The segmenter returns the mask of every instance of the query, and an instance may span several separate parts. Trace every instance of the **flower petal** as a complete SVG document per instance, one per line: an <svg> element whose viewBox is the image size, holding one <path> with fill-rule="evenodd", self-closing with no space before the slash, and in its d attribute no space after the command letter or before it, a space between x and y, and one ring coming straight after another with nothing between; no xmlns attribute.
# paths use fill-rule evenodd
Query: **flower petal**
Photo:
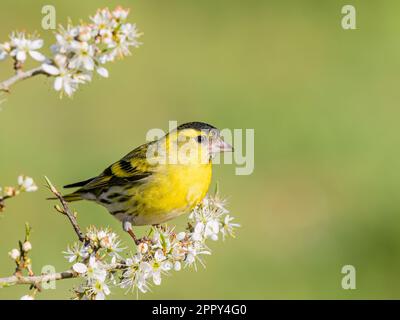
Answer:
<svg viewBox="0 0 400 320"><path fill-rule="evenodd" d="M97 293L95 299L96 300L105 300L105 296L103 292L102 293L101 291Z"/></svg>
<svg viewBox="0 0 400 320"><path fill-rule="evenodd" d="M42 67L45 72L51 75L59 75L60 73L59 68L58 70L55 66L48 64L42 64Z"/></svg>
<svg viewBox="0 0 400 320"><path fill-rule="evenodd" d="M174 270L176 271L180 271L181 269L181 263L178 261L177 260L174 264Z"/></svg>
<svg viewBox="0 0 400 320"><path fill-rule="evenodd" d="M86 70L91 71L94 69L94 62L91 57L85 57L87 58L83 59L83 65Z"/></svg>
<svg viewBox="0 0 400 320"><path fill-rule="evenodd" d="M153 281L155 285L160 285L161 283L161 276L160 272L154 272L153 275Z"/></svg>
<svg viewBox="0 0 400 320"><path fill-rule="evenodd" d="M3 51L0 51L0 60L4 60L7 56L7 52Z"/></svg>
<svg viewBox="0 0 400 320"><path fill-rule="evenodd" d="M61 90L63 85L63 81L62 77L57 77L54 82L54 88L56 91L60 91Z"/></svg>
<svg viewBox="0 0 400 320"><path fill-rule="evenodd" d="M83 274L87 272L87 266L85 264L81 263L75 263L72 267L74 271L80 274Z"/></svg>
<svg viewBox="0 0 400 320"><path fill-rule="evenodd" d="M177 234L176 239L179 241L181 241L185 239L186 235L186 234L185 232L181 232Z"/></svg>
<svg viewBox="0 0 400 320"><path fill-rule="evenodd" d="M23 61L22 62L26 60L26 52L24 51L18 51L16 55L16 59L19 61Z"/></svg>
<svg viewBox="0 0 400 320"><path fill-rule="evenodd" d="M64 90L65 92L68 96L72 96L72 95L74 91L73 87L72 87L70 82L66 82L64 86Z"/></svg>
<svg viewBox="0 0 400 320"><path fill-rule="evenodd" d="M40 62L45 60L46 59L44 55L37 51L29 51L29 55L35 60Z"/></svg>
<svg viewBox="0 0 400 320"><path fill-rule="evenodd" d="M42 39L39 39L31 41L30 45L29 46L30 49L33 50L40 49L43 45L43 41Z"/></svg>
<svg viewBox="0 0 400 320"><path fill-rule="evenodd" d="M101 76L105 78L108 78L109 75L108 70L102 67L100 67L96 69L97 73Z"/></svg>

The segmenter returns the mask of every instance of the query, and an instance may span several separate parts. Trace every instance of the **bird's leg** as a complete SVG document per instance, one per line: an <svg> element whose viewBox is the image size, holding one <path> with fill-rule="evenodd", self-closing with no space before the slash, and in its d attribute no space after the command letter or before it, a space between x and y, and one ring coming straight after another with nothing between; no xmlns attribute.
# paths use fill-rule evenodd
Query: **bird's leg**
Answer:
<svg viewBox="0 0 400 320"><path fill-rule="evenodd" d="M132 229L131 229L127 231L130 236L131 236L137 246L138 245L141 243L141 239L137 239L137 238L134 233Z"/></svg>
<svg viewBox="0 0 400 320"><path fill-rule="evenodd" d="M132 228L132 224L128 221L124 221L123 223L123 227L124 231L125 231L131 236L137 246L138 245L141 243L141 239L137 239L136 235L134 233Z"/></svg>

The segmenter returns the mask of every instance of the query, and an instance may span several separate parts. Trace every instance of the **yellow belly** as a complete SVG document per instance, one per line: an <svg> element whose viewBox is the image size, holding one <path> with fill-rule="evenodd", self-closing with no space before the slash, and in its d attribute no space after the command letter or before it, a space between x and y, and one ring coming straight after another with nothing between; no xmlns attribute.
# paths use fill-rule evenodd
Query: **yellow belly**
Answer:
<svg viewBox="0 0 400 320"><path fill-rule="evenodd" d="M190 212L207 194L211 180L212 172L211 163L207 164L193 165L167 165L158 172L154 174L148 182L136 188L132 196L132 207L135 207L132 217L132 225L139 225L159 224L183 214Z"/></svg>

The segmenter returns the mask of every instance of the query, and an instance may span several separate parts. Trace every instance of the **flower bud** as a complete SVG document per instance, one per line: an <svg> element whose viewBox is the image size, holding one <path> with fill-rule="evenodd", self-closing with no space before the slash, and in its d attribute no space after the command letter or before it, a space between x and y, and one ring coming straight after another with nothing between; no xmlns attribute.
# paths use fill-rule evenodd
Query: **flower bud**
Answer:
<svg viewBox="0 0 400 320"><path fill-rule="evenodd" d="M178 261L177 260L174 264L174 270L176 271L180 271L181 269L181 263Z"/></svg>
<svg viewBox="0 0 400 320"><path fill-rule="evenodd" d="M91 38L91 29L89 27L85 26L81 26L79 30L79 34L78 37L80 41L86 42L90 40Z"/></svg>
<svg viewBox="0 0 400 320"><path fill-rule="evenodd" d="M179 241L181 241L185 239L186 235L186 234L185 232L181 232L177 234L176 239Z"/></svg>
<svg viewBox="0 0 400 320"><path fill-rule="evenodd" d="M11 197L16 195L17 194L17 190L13 187L10 187L8 186L4 188L4 194L7 196Z"/></svg>
<svg viewBox="0 0 400 320"><path fill-rule="evenodd" d="M138 251L143 254L145 254L148 250L148 244L144 242L141 242L138 246Z"/></svg>
<svg viewBox="0 0 400 320"><path fill-rule="evenodd" d="M16 260L20 257L20 251L17 249L13 249L8 253L11 258L11 259L15 261Z"/></svg>
<svg viewBox="0 0 400 320"><path fill-rule="evenodd" d="M25 252L27 252L31 250L32 248L32 244L28 241L27 241L23 243L22 248Z"/></svg>
<svg viewBox="0 0 400 320"><path fill-rule="evenodd" d="M86 265L82 263L75 263L72 267L74 271L80 274L83 274L87 272L87 270L88 270Z"/></svg>
<svg viewBox="0 0 400 320"><path fill-rule="evenodd" d="M11 44L9 42L5 42L4 44L3 42L3 48L8 54L11 50Z"/></svg>

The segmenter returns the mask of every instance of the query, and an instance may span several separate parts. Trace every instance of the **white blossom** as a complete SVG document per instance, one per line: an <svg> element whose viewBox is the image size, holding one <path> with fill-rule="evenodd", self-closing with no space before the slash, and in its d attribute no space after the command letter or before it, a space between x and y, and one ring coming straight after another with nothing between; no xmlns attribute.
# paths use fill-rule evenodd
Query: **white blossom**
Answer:
<svg viewBox="0 0 400 320"><path fill-rule="evenodd" d="M108 70L103 67L99 67L97 68L96 69L97 73L101 76L105 78L108 78L109 75Z"/></svg>
<svg viewBox="0 0 400 320"><path fill-rule="evenodd" d="M22 191L31 192L33 192L37 190L38 188L31 177L20 175L18 178L18 184L20 187Z"/></svg>
<svg viewBox="0 0 400 320"><path fill-rule="evenodd" d="M192 267L197 268L197 263L205 266L202 256L212 254L206 243L207 239L218 240L221 233L222 238L233 234L234 229L240 225L231 222L233 218L228 215L225 207L225 203L216 196L205 198L203 202L195 208L189 217L187 230L175 233L174 229L167 226L157 227L152 227L148 235L141 240L137 247L137 252L124 259L118 254L114 254L115 250L120 250L120 241L117 235L108 228L97 228L93 226L88 228L85 237L89 242L83 247L87 248L85 252L92 252L90 256L83 257L81 253L81 246L75 245L67 248L66 257L69 262L74 262L72 268L86 281L75 290L78 299L103 299L110 294L110 285L117 285L128 290L145 293L149 291L151 286L161 284L163 276L173 271L180 271L184 267Z"/></svg>
<svg viewBox="0 0 400 320"><path fill-rule="evenodd" d="M205 226L204 223L200 222L195 224L194 230L191 236L194 241L202 241L203 239Z"/></svg>
<svg viewBox="0 0 400 320"><path fill-rule="evenodd" d="M127 269L123 272L122 276L123 278L120 284L121 288L128 288L132 290L136 288L143 293L146 293L149 289L147 280L151 274L151 267L149 263L141 261L142 257L139 253L130 260L131 264L127 265Z"/></svg>
<svg viewBox="0 0 400 320"><path fill-rule="evenodd" d="M32 245L29 241L25 241L22 246L23 251L27 252L31 250L32 249Z"/></svg>
<svg viewBox="0 0 400 320"><path fill-rule="evenodd" d="M125 21L129 13L129 9L125 9L120 6L119 6L112 12L112 16L116 19L120 21Z"/></svg>
<svg viewBox="0 0 400 320"><path fill-rule="evenodd" d="M142 253L140 254L144 254L148 251L148 247L149 247L147 243L145 242L141 242L138 246L138 252Z"/></svg>
<svg viewBox="0 0 400 320"><path fill-rule="evenodd" d="M9 55L11 50L11 46L9 42L5 42L5 43L0 44L0 60L4 60Z"/></svg>
<svg viewBox="0 0 400 320"><path fill-rule="evenodd" d="M234 218L229 215L226 215L224 218L222 225L221 232L223 236L223 239L225 239L228 235L232 237L234 237L234 229L240 227L240 224L235 223L231 223L231 222Z"/></svg>
<svg viewBox="0 0 400 320"><path fill-rule="evenodd" d="M215 241L219 240L218 239L219 228L220 224L218 220L209 220L205 226L204 234L205 238L210 238Z"/></svg>
<svg viewBox="0 0 400 320"><path fill-rule="evenodd" d="M102 281L96 280L91 288L89 292L95 296L95 300L105 300L105 296L110 294L110 291L108 285Z"/></svg>
<svg viewBox="0 0 400 320"><path fill-rule="evenodd" d="M105 68L104 64L129 55L131 48L137 48L140 44L138 39L141 35L135 24L126 22L130 10L118 7L111 11L107 8L99 10L91 19L90 23L84 23L74 24L69 20L66 26L60 26L55 35L55 43L51 45L52 56L46 57L38 51L43 45L43 40L20 31L11 34L9 42L0 43L0 61L10 55L17 61L21 63L25 62L29 56L35 60L42 62L42 70L54 78L54 89L59 92L61 96L65 94L70 97L78 90L79 86L91 81L94 73L104 78L109 78L109 71Z"/></svg>
<svg viewBox="0 0 400 320"><path fill-rule="evenodd" d="M29 54L32 58L37 61L45 61L45 56L38 51L43 45L43 39L31 38L31 39L26 36L24 32L17 32L11 34L10 39L10 44L11 50L10 55L20 62L25 62Z"/></svg>
<svg viewBox="0 0 400 320"><path fill-rule="evenodd" d="M185 263L185 267L190 266L194 266L196 270L197 268L196 261L199 261L204 267L204 263L201 259L200 255L207 254L205 255L210 255L211 253L204 245L203 243L198 241L194 241L194 242L190 244L187 248L187 252L186 257L184 261Z"/></svg>
<svg viewBox="0 0 400 320"><path fill-rule="evenodd" d="M87 267L85 264L78 262L79 263L75 263L72 267L74 271L80 274L84 274L87 273L88 268Z"/></svg>
<svg viewBox="0 0 400 320"><path fill-rule="evenodd" d="M19 250L17 249L12 249L8 254L12 260L17 260L20 256L21 255Z"/></svg>
<svg viewBox="0 0 400 320"><path fill-rule="evenodd" d="M110 11L107 9L99 9L94 16L90 18L94 24L93 27L94 30L101 35L103 30L109 30L114 29L116 25L114 20L112 19L112 15Z"/></svg>
<svg viewBox="0 0 400 320"><path fill-rule="evenodd" d="M61 54L67 54L72 51L71 45L72 43L78 35L80 30L76 27L71 25L69 22L66 28L62 26L59 27L58 32L55 37L57 42L51 46L51 51L52 51L54 55Z"/></svg>
<svg viewBox="0 0 400 320"><path fill-rule="evenodd" d="M71 45L72 50L74 54L70 60L68 66L71 69L79 69L81 68L85 70L90 71L94 70L95 63L93 58L94 54L94 47L86 42L73 41Z"/></svg>
<svg viewBox="0 0 400 320"><path fill-rule="evenodd" d="M78 39L84 43L90 40L92 36L93 31L92 30L89 26L85 25L82 25L78 27Z"/></svg>
<svg viewBox="0 0 400 320"><path fill-rule="evenodd" d="M184 240L186 236L186 232L181 232L177 234L176 237L177 240L180 241Z"/></svg>
<svg viewBox="0 0 400 320"><path fill-rule="evenodd" d="M176 271L180 271L181 269L181 262L179 261L175 261L174 266L174 270Z"/></svg>
<svg viewBox="0 0 400 320"><path fill-rule="evenodd" d="M121 252L124 248L121 247L121 242L118 237L117 234L108 230L101 230L102 236L98 235L98 237L100 241L100 246L103 248L107 249L108 252L113 255L118 255L118 252Z"/></svg>
<svg viewBox="0 0 400 320"><path fill-rule="evenodd" d="M56 76L54 83L54 89L65 93L69 96L72 96L75 91L77 90L79 85L91 80L90 74L80 73L70 70L67 66L67 57L63 55L57 55L54 60L54 66L46 63L41 66L47 73L51 75Z"/></svg>
<svg viewBox="0 0 400 320"><path fill-rule="evenodd" d="M65 254L65 258L71 263L78 260L82 258L84 259L88 257L89 255L89 251L88 253L89 248L85 246L78 243L75 243L71 246L68 245L67 250L63 252Z"/></svg>

